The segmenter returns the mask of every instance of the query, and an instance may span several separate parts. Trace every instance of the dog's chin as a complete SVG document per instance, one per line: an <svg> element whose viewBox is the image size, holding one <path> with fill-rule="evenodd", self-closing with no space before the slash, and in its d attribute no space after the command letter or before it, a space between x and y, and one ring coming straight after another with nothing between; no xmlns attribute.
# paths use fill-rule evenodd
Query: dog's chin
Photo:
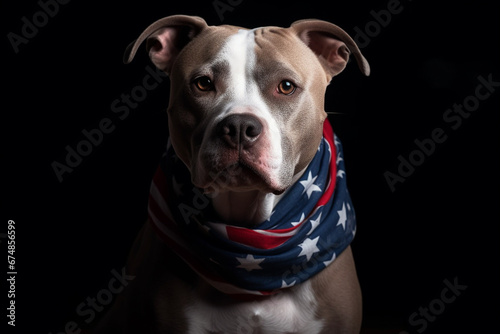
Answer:
<svg viewBox="0 0 500 334"><path fill-rule="evenodd" d="M236 192L259 191L279 195L283 193L288 187L272 176L250 164L239 162L230 165L220 171L208 170L202 170L200 175L193 175L193 184L198 187L204 189L204 192L209 195L227 191Z"/></svg>

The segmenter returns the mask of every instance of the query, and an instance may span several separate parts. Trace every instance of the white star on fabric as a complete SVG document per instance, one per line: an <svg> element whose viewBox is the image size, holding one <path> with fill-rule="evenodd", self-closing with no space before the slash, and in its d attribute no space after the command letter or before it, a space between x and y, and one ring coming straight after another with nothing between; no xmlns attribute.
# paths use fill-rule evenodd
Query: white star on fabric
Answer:
<svg viewBox="0 0 500 334"><path fill-rule="evenodd" d="M345 176L345 171L343 170L338 170L337 175L337 177L343 178L344 174Z"/></svg>
<svg viewBox="0 0 500 334"><path fill-rule="evenodd" d="M322 192L320 191L322 191L320 187L314 184L314 183L318 176L315 176L313 179L312 174L310 170L308 177L307 176L307 180L301 181L300 180L300 184L304 187L302 194L304 194L304 192L307 192L308 199L309 199L312 193L316 191Z"/></svg>
<svg viewBox="0 0 500 334"><path fill-rule="evenodd" d="M301 223L304 219L305 218L305 214L303 213L302 213L300 218L298 222L291 222L291 223L292 226L296 226Z"/></svg>
<svg viewBox="0 0 500 334"><path fill-rule="evenodd" d="M282 279L282 284L281 288L283 288L281 289L291 287L295 285L296 281L297 280L295 280L289 284L288 284L283 280Z"/></svg>
<svg viewBox="0 0 500 334"><path fill-rule="evenodd" d="M302 250L298 256L300 257L301 256L305 255L307 259L307 261L309 261L313 254L320 251L317 245L319 238L319 236L314 239L307 239L302 243L298 246L302 248Z"/></svg>
<svg viewBox="0 0 500 334"><path fill-rule="evenodd" d="M319 225L321 221L321 217L322 213L321 211L319 215L317 218L318 219L312 220L312 219L310 220L311 224L311 228L307 235L310 235Z"/></svg>
<svg viewBox="0 0 500 334"><path fill-rule="evenodd" d="M333 255L331 259L327 261L324 261L323 263L325 266L326 267L333 262L336 258L336 254L334 252Z"/></svg>
<svg viewBox="0 0 500 334"><path fill-rule="evenodd" d="M253 270L262 269L263 269L259 264L265 260L265 258L259 259L255 259L253 255L252 254L248 254L246 258L240 258L236 257L236 260L240 262L240 265L237 266L237 268L242 268L248 271L249 272Z"/></svg>
<svg viewBox="0 0 500 334"><path fill-rule="evenodd" d="M345 231L346 225L345 227L347 219L346 212L346 210L345 203L343 203L342 208L341 210L337 211L337 212L339 215L339 220L336 226L341 225Z"/></svg>
<svg viewBox="0 0 500 334"><path fill-rule="evenodd" d="M272 216L275 212L275 210L273 210L267 220L268 221L270 221Z"/></svg>

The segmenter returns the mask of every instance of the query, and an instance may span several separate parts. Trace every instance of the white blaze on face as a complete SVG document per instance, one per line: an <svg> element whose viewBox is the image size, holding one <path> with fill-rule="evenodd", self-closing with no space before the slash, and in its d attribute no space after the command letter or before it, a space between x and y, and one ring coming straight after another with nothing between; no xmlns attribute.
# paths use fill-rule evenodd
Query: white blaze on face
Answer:
<svg viewBox="0 0 500 334"><path fill-rule="evenodd" d="M224 84L226 91L222 92L220 108L211 123L213 127L230 114L249 113L257 117L263 125L263 130L259 143L257 164L269 177L273 184L281 183L280 172L282 168L283 157L281 145L281 134L276 121L264 100L260 89L254 79L254 74L256 62L254 30L241 30L229 37L214 61L216 63L223 63L229 66L228 73L224 73L226 82Z"/></svg>
<svg viewBox="0 0 500 334"><path fill-rule="evenodd" d="M250 85L249 79L255 67L254 34L252 30L239 30L237 33L229 38L222 51L220 56L226 60L227 60L230 67L230 83L229 88L235 101L244 101L248 96L248 89L255 88Z"/></svg>

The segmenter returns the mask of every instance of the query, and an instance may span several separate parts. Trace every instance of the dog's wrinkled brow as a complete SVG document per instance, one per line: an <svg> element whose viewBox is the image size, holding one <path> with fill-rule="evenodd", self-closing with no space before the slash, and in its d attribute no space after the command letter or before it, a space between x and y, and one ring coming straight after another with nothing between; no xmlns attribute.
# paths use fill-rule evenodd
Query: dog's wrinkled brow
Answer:
<svg viewBox="0 0 500 334"><path fill-rule="evenodd" d="M219 76L224 74L228 72L230 68L230 65L227 60L219 60L210 66L212 73Z"/></svg>
<svg viewBox="0 0 500 334"><path fill-rule="evenodd" d="M275 81L278 77L281 81L286 79L292 81L296 84L298 84L302 81L297 72L293 70L286 64L282 62L276 61L270 61L272 62L267 62L264 66L260 66L256 68L254 75L256 82L263 82Z"/></svg>
<svg viewBox="0 0 500 334"><path fill-rule="evenodd" d="M225 60L221 60L219 59L212 63L203 64L199 67L193 70L190 76L191 79L201 76L206 75L214 77L214 78L227 76L230 70L230 64Z"/></svg>

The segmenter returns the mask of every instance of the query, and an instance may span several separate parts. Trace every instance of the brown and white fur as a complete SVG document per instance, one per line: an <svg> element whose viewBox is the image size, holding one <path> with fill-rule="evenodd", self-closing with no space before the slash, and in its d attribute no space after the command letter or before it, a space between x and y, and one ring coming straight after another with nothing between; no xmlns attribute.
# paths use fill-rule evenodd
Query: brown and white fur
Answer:
<svg viewBox="0 0 500 334"><path fill-rule="evenodd" d="M251 30L232 26L208 26L202 18L178 15L165 18L151 24L127 50L124 61L131 62L141 42L146 41L150 57L155 65L170 76L171 86L168 117L171 142L178 156L190 170L193 184L212 196L212 207L225 222L249 228L267 219L288 188L299 178L314 156L322 136L322 125L327 115L324 110L324 93L332 78L344 69L351 54L355 57L362 72L369 76L369 65L351 38L340 28L330 23L317 20L296 21L290 28L266 27ZM272 296L239 298L223 294L202 280L158 238L147 222L139 235L131 251L126 274L135 275L94 333L180 333L193 334L252 333L256 334L287 333L359 333L361 324L361 293L350 247L340 254L334 262L310 280ZM225 182L218 182L222 175Z"/></svg>

